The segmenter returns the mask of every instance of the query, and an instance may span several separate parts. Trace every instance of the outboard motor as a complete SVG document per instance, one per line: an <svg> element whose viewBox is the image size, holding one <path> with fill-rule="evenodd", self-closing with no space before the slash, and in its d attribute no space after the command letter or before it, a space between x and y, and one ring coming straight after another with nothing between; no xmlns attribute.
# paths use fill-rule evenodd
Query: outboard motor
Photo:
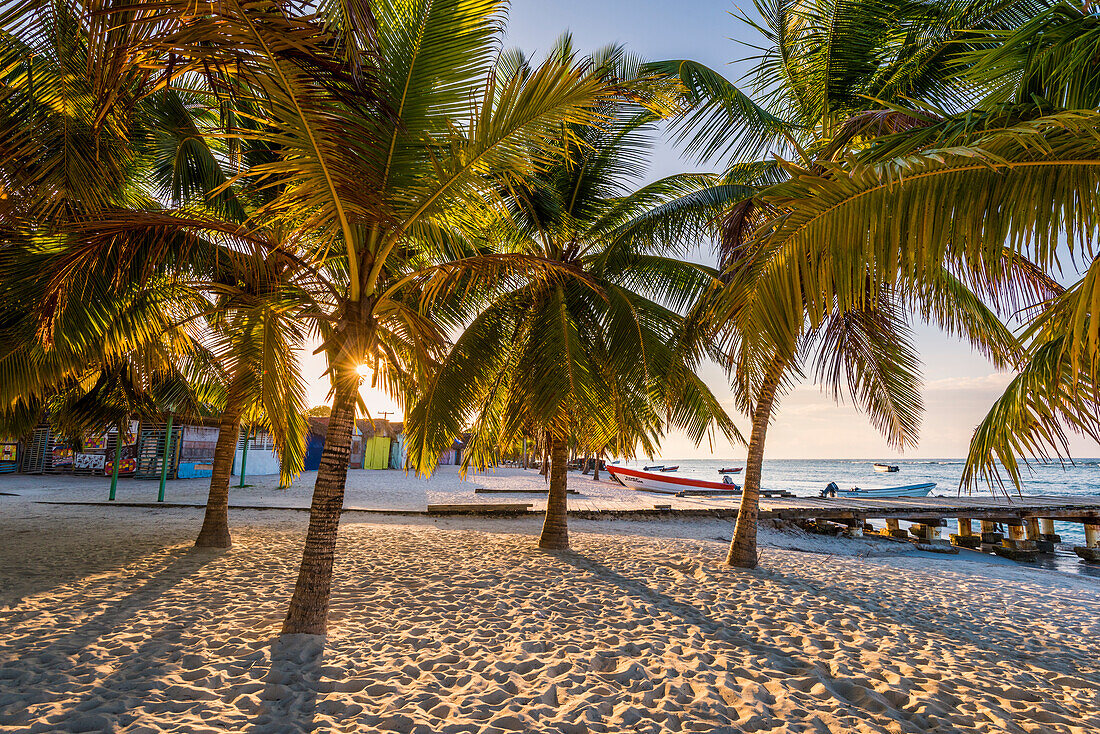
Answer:
<svg viewBox="0 0 1100 734"><path fill-rule="evenodd" d="M821 493L821 497L825 498L830 497L836 498L839 489L838 485L834 482L830 482L826 487Z"/></svg>

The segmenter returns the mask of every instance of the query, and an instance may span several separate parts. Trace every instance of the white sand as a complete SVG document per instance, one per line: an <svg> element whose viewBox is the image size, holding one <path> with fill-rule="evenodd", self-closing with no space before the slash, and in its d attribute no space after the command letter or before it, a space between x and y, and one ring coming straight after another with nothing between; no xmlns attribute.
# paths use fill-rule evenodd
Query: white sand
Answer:
<svg viewBox="0 0 1100 734"><path fill-rule="evenodd" d="M763 566L749 573L721 565L732 524L723 522L571 522L574 553L549 555L534 548L538 521L351 516L344 518L328 639L276 637L297 569L306 513L241 511L231 513L235 545L229 552L195 552L188 548L201 520L201 510L41 505L5 495L0 506L0 731L208 732L212 731L597 732L713 731L718 732L1100 732L1100 585L1093 579L1016 566L915 553L906 546L763 532ZM78 494L81 490L16 489L4 478L0 491Z"/></svg>

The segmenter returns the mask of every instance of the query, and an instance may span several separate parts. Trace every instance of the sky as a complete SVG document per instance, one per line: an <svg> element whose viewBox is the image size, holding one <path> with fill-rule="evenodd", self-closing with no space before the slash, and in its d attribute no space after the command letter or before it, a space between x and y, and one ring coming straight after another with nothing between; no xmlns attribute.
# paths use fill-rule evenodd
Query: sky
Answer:
<svg viewBox="0 0 1100 734"><path fill-rule="evenodd" d="M924 366L924 394L926 411L919 445L900 454L889 447L863 416L849 405L839 405L812 382L798 385L780 400L766 441L768 458L953 458L965 456L971 432L1013 376L999 372L972 348L931 328L916 325L916 341ZM565 30L572 32L575 49L590 50L612 43L625 43L629 50L647 59L690 59L704 63L736 81L751 67L752 45L763 43L756 31L734 15L738 7L725 0L513 0L504 45L517 46L536 58ZM745 448L730 445L723 437L697 447L684 436L672 433L662 443L663 458L743 458ZM647 180L689 170L712 170L682 157L664 140L656 147ZM700 373L732 415L737 415L725 376L717 365L707 365ZM364 400L374 416L381 417L381 411L392 411L391 419L402 417L397 407L377 392L364 387ZM1079 438L1070 445L1075 457L1100 455L1097 444ZM311 389L311 404L327 403L328 379L318 379ZM321 356L308 356L305 374L319 377L325 368ZM737 422L747 437L748 420L740 417ZM751 11L751 3L740 7Z"/></svg>

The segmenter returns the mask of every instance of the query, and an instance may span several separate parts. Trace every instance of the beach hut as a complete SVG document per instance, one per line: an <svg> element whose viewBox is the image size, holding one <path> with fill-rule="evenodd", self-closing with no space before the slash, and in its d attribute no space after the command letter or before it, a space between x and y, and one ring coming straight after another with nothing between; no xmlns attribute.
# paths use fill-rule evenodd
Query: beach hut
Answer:
<svg viewBox="0 0 1100 734"><path fill-rule="evenodd" d="M184 425L180 441L177 474L178 478L203 478L212 476L215 448L220 431L214 420L198 422L190 422Z"/></svg>
<svg viewBox="0 0 1100 734"><path fill-rule="evenodd" d="M41 474L53 469L53 453L57 440L48 422L43 421L33 429L25 442L22 458L22 472L26 474Z"/></svg>
<svg viewBox="0 0 1100 734"><path fill-rule="evenodd" d="M19 470L20 441L3 438L0 438L0 474L7 473L13 473Z"/></svg>
<svg viewBox="0 0 1100 734"><path fill-rule="evenodd" d="M389 422L385 420L362 420L357 422L363 437L363 458L361 466L367 469L389 469L390 461L391 445L393 437L393 431Z"/></svg>
<svg viewBox="0 0 1100 734"><path fill-rule="evenodd" d="M271 434L266 430L244 427L239 437L232 471L233 475L240 476L243 468L244 476L280 474L280 460Z"/></svg>
<svg viewBox="0 0 1100 734"><path fill-rule="evenodd" d="M362 427L363 421L356 421L353 429L353 433L349 455L349 461L348 465L349 469L359 469L363 468L364 449L364 441Z"/></svg>
<svg viewBox="0 0 1100 734"><path fill-rule="evenodd" d="M391 424L384 420L371 421L363 419L356 421L354 429L348 465L350 469L385 469L390 467L391 447L394 434ZM305 471L318 470L328 429L329 417L310 417L304 466Z"/></svg>
<svg viewBox="0 0 1100 734"><path fill-rule="evenodd" d="M390 424L391 431L393 435L390 451L389 468L394 469L405 469L407 456L406 451L406 439L403 422L395 422Z"/></svg>
<svg viewBox="0 0 1100 734"><path fill-rule="evenodd" d="M309 417L309 430L306 441L306 450L304 464L304 471L314 471L319 468L325 440L327 433L328 417Z"/></svg>

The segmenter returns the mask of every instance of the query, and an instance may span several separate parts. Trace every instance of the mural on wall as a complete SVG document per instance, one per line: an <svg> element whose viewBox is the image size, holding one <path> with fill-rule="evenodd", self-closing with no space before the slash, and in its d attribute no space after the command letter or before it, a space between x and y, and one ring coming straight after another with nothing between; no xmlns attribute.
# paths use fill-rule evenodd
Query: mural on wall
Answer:
<svg viewBox="0 0 1100 734"><path fill-rule="evenodd" d="M131 421L127 435L123 436L124 441L120 451L119 472L120 476L136 473L137 464L136 460L138 433L139 425L138 421ZM104 456L104 475L112 475L114 471L114 455Z"/></svg>
<svg viewBox="0 0 1100 734"><path fill-rule="evenodd" d="M182 436L179 458L181 462L198 462L211 461L214 457L219 431L218 427L193 426L189 425L184 428Z"/></svg>
<svg viewBox="0 0 1100 734"><path fill-rule="evenodd" d="M73 466L74 454L72 448L62 445L55 445L51 453L52 466L55 468L68 467Z"/></svg>
<svg viewBox="0 0 1100 734"><path fill-rule="evenodd" d="M0 443L0 462L12 462L16 461L17 455L17 444L13 443Z"/></svg>
<svg viewBox="0 0 1100 734"><path fill-rule="evenodd" d="M103 469L105 465L105 456L102 454L79 453L75 455L74 468L80 470L93 470L97 471Z"/></svg>
<svg viewBox="0 0 1100 734"><path fill-rule="evenodd" d="M92 454L105 451L107 440L107 434L96 436L90 438L86 438L84 442L84 453Z"/></svg>

